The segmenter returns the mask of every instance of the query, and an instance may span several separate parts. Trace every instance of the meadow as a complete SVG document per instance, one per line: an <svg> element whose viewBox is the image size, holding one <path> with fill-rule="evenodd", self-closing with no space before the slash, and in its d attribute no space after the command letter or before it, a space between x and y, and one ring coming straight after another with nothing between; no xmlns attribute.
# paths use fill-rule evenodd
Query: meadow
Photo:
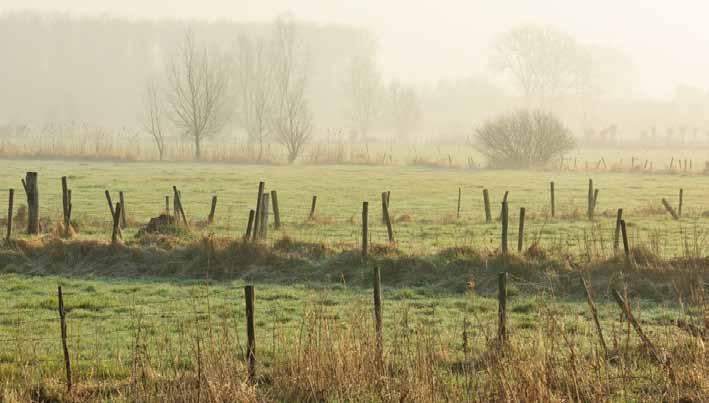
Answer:
<svg viewBox="0 0 709 403"><path fill-rule="evenodd" d="M0 310L0 395L4 401L519 401L703 401L709 380L701 332L706 325L706 238L709 221L709 177L696 172L653 173L584 169L517 171L412 166L324 165L286 166L180 162L74 162L59 160L3 159L0 188L16 188L16 208L25 202L20 181L26 171L38 171L43 234L29 238L18 224L13 241L0 246L0 293L7 302ZM259 180L278 192L282 229L269 228L268 240L254 244L242 241L250 208L254 208ZM179 187L191 229L177 235L141 236L140 227L162 212L173 185ZM250 383L245 361L244 284L255 285L258 378ZM129 222L120 245L110 245L111 223L104 191L124 191ZM372 266L382 267L384 328L381 347L372 329ZM498 343L497 277L500 272L508 272L508 342ZM57 302L57 285L63 288L73 389L67 393ZM622 314L611 294L619 289L659 354L659 364ZM60 236L62 175L67 177L72 193L72 216L76 232L69 240ZM612 247L618 207L628 224L631 253L626 259ZM510 257L500 254L500 203L506 190L510 207ZM370 201L370 261L364 264L360 259L362 201ZM390 207L396 243L390 246L381 217L381 192L391 191ZM591 283L606 347L601 346L580 279ZM599 190L595 220L586 219L586 200L589 177ZM664 197L676 207L679 188L684 190L682 218L674 221L660 203ZM518 208L526 207L524 251L516 252ZM490 190L494 221L485 224L482 189ZM213 194L219 197L214 224L205 223ZM556 217L550 217L549 182L555 182ZM312 195L317 195L316 217L309 219Z"/></svg>

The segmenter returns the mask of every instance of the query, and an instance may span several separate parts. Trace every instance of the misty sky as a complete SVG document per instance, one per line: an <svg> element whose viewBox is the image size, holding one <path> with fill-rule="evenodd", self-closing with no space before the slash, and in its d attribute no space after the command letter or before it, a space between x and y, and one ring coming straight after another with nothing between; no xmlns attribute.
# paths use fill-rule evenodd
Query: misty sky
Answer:
<svg viewBox="0 0 709 403"><path fill-rule="evenodd" d="M378 0L299 0L295 1L275 0L164 0L1 0L0 11L27 9L65 11L75 14L108 14L132 17L225 18L240 21L269 21L279 14L290 11L296 18L324 23L339 23L366 27L376 33L380 42L380 64L386 77L396 76L421 82L485 73L487 52L491 41L496 34L518 24L530 23L554 25L576 37L581 42L621 49L634 61L638 75L637 80L638 94L664 98L671 96L676 85L685 84L709 90L709 7L705 2L686 0L602 0L590 1L568 0L441 0L434 1Z"/></svg>

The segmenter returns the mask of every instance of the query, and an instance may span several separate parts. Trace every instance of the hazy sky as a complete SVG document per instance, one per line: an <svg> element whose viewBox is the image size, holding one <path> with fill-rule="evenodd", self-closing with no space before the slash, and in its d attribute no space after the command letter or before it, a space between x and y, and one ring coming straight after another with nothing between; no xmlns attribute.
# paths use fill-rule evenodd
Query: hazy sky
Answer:
<svg viewBox="0 0 709 403"><path fill-rule="evenodd" d="M295 1L275 0L167 0L0 0L0 10L18 10L22 9L67 11L77 14L110 14L134 17L223 18L248 21L270 21L278 14L289 11L297 18L324 23L340 23L366 27L375 32L380 40L380 61L384 75L426 81L480 73L486 71L486 53L495 34L522 23L552 24L576 37L579 41L622 49L634 62L638 75L638 88L642 94L657 97L669 97L678 84L687 84L709 90L709 6L706 2L689 0L466 0L417 1L413 0L299 0Z"/></svg>

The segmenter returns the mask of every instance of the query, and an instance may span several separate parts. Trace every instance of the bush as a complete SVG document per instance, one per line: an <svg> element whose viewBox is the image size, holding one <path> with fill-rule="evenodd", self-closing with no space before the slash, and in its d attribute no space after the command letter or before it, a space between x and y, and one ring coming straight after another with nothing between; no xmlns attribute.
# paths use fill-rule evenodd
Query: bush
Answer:
<svg viewBox="0 0 709 403"><path fill-rule="evenodd" d="M476 130L476 142L475 146L487 159L490 166L504 168L521 168L540 167L545 165L551 160L562 155L575 147L575 140L568 129L553 115L545 112L522 110L508 115L504 115L488 122Z"/></svg>

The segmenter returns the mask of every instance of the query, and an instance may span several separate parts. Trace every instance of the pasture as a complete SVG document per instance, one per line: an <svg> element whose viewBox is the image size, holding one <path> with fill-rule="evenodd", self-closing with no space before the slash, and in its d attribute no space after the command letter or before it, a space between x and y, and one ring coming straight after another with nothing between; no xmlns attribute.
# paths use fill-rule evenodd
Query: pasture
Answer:
<svg viewBox="0 0 709 403"><path fill-rule="evenodd" d="M38 171L42 235L28 237L21 226L14 227L14 240L0 247L0 294L6 302L0 313L0 395L7 401L91 401L380 401L599 400L624 401L704 399L707 386L706 354L699 334L706 323L706 238L709 221L709 177L698 174L586 171L508 171L360 165L303 166L239 165L212 163L84 162L17 160L1 160L0 188L16 188L15 208L25 203L21 181L26 171ZM254 244L243 241L249 210L255 207L259 180L278 192L282 229L269 228L267 240ZM143 236L139 232L144 223L165 211L165 196L172 196L172 185L179 187L190 228L175 235ZM120 245L110 245L112 221L103 191L124 192L129 222ZM256 377L248 377L244 284L255 285ZM72 192L72 217L77 233L63 240L57 227L62 216L61 176L66 176ZM375 334L372 299L372 269L381 266L383 331ZM63 287L72 391L67 393L66 359L62 351L57 286ZM504 192L509 191L509 256L500 253L500 207ZM628 226L629 257L613 249L613 236L619 207ZM498 273L507 272L506 340L500 341ZM369 201L370 261L360 261L362 201ZM389 206L396 243L390 246L382 220L381 193L391 191ZM612 295L615 288L626 300L651 345L638 335ZM585 217L589 177L599 191L593 222ZM684 190L682 217L674 221L660 203L664 197L677 209L679 188ZM523 252L517 253L518 208L527 209ZM587 278L597 309L601 338L580 279ZM482 189L490 191L493 221L485 223ZM219 197L214 224L206 225L213 194ZM551 217L549 182L555 182L555 217ZM318 196L314 218L309 218L313 195Z"/></svg>

